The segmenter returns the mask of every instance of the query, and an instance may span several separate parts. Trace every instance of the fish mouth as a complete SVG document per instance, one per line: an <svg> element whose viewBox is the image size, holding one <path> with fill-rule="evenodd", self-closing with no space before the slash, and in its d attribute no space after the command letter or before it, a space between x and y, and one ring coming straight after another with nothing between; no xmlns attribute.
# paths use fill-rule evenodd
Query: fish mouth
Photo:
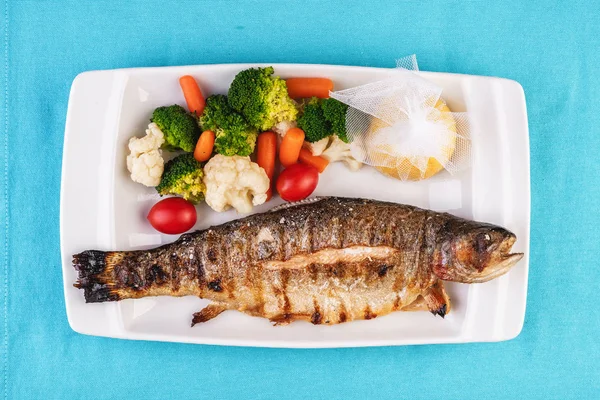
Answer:
<svg viewBox="0 0 600 400"><path fill-rule="evenodd" d="M469 277L469 283L483 283L496 278L506 273L517 263L524 257L524 253L514 253L508 254L502 256L498 259L494 261L489 265L481 272L474 274Z"/></svg>

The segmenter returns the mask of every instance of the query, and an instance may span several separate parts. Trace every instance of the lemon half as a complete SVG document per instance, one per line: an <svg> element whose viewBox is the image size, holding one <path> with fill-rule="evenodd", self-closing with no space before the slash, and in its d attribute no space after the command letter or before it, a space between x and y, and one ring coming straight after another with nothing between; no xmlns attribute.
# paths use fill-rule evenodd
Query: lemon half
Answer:
<svg viewBox="0 0 600 400"><path fill-rule="evenodd" d="M402 155L393 151L391 145L379 145L375 148L369 150L370 159L377 159L379 164L384 164L374 167L384 174L397 179L406 179L415 181L429 178L443 170L444 166L450 159L455 151L456 143L456 135L449 134L444 136L440 142L435 144L440 148L436 153L437 158L424 156L412 156ZM439 98L434 107L441 112L431 113L427 118L432 121L441 121L451 131L456 133L456 122L450 110L444 100ZM373 117L367 136L373 138L377 131L387 126L386 123L379 119ZM414 163L415 160L424 161L423 157L427 158L426 164L422 161L421 165L427 165L424 172Z"/></svg>

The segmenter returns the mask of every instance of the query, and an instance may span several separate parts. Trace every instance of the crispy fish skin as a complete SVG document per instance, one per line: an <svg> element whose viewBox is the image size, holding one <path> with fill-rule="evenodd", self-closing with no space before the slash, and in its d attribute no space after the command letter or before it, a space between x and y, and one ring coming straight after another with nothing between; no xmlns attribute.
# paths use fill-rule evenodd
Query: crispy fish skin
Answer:
<svg viewBox="0 0 600 400"><path fill-rule="evenodd" d="M398 310L428 309L433 313L443 316L450 311L450 303L440 280L464 282L483 282L504 273L521 258L523 254L508 254L516 238L514 234L502 228L410 206L369 200L332 197L254 215L205 230L183 235L174 243L146 251L118 252L86 251L74 256L73 264L80 274L75 286L84 289L86 302L100 302L160 295L178 296L193 295L212 300L211 305L194 315L193 323L208 321L227 308L267 318L279 325L302 319L317 324L332 324L361 319L370 319Z"/></svg>

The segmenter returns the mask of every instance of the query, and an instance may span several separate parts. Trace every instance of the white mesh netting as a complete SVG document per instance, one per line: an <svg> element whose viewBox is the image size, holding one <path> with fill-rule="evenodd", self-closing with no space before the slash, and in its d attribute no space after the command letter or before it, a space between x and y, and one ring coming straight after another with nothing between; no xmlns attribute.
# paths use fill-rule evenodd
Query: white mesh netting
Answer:
<svg viewBox="0 0 600 400"><path fill-rule="evenodd" d="M373 166L385 174L403 180L418 180L428 178L444 169L454 173L470 165L469 125L466 113L452 113L442 98L442 89L431 82L414 73L418 68L415 55L397 61L397 70L391 78L344 90L330 93L332 97L348 105L346 125L353 157L360 161Z"/></svg>

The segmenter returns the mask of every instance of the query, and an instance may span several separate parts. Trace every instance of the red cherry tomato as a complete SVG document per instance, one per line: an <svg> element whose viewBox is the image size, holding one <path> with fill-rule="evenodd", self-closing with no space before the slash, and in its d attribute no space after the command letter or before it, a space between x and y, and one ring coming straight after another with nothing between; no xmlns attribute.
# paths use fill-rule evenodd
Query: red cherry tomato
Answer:
<svg viewBox="0 0 600 400"><path fill-rule="evenodd" d="M276 185L277 191L284 200L291 202L302 200L309 196L315 189L318 183L319 173L315 167L305 164L293 164L282 171L277 180Z"/></svg>
<svg viewBox="0 0 600 400"><path fill-rule="evenodd" d="M181 198L174 197L162 200L155 204L151 209L147 217L151 225L158 231L167 234L180 234L192 228L196 222L197 216L195 206L191 203Z"/></svg>

